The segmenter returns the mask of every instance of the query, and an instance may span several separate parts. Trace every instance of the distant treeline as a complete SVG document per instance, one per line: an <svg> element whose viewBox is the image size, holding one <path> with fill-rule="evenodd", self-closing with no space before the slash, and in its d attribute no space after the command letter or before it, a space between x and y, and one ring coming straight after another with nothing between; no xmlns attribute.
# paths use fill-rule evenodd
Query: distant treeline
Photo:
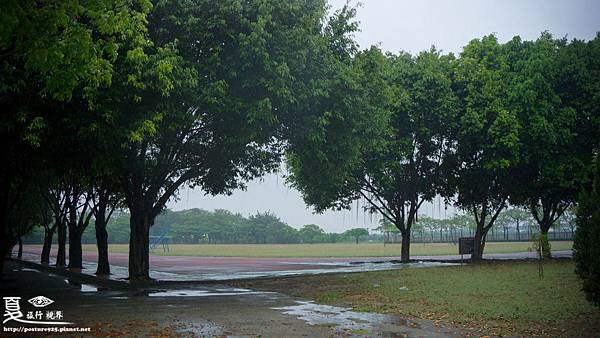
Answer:
<svg viewBox="0 0 600 338"><path fill-rule="evenodd" d="M209 211L201 209L190 209L179 211L164 210L156 219L155 223L150 229L150 236L168 236L171 243L192 244L257 244L278 243L282 244L293 243L331 243L349 241L368 240L368 230L359 228L349 230L343 233L326 233L320 226L313 224L308 224L298 229L292 227L282 221L275 215L269 212L261 213L247 217L240 214L220 209ZM109 243L118 244L124 244L129 242L130 226L130 213L116 211L107 226ZM25 243L43 243L43 228L39 227L25 237ZM82 235L82 243L92 244L96 242L94 228L89 226Z"/></svg>
<svg viewBox="0 0 600 338"><path fill-rule="evenodd" d="M307 224L298 229L291 227L270 211L246 217L240 214L221 209L210 211L196 208L178 211L165 210L156 219L150 230L150 235L155 240L161 236L168 236L169 243L194 244L277 244L300 243L325 243L371 241L392 241L391 237L395 237L399 231L393 224L383 219L380 226L373 229L373 234L364 228L354 228L341 233L328 233L316 224ZM471 236L475 225L470 217L460 214L448 219L437 219L421 216L413 228L411 237L418 242L454 242L461 236ZM512 208L501 213L490 236L490 240L529 240L533 232L538 234L539 230L528 211ZM130 213L123 211L116 211L107 225L109 243L118 244L128 244L130 232ZM569 209L556 223L552 230L557 233L574 233L574 210ZM25 238L25 243L43 243L44 232L42 227L38 227ZM82 235L82 243L91 244L96 243L94 227L89 226Z"/></svg>

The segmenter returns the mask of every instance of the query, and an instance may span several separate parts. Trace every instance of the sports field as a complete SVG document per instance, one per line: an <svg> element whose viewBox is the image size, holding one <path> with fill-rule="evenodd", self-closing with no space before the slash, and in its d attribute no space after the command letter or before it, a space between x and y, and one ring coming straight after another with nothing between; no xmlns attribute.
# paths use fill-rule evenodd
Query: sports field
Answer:
<svg viewBox="0 0 600 338"><path fill-rule="evenodd" d="M175 244L169 245L169 251L165 252L160 246L151 251L153 255L186 256L215 257L381 257L400 256L400 244L365 243L337 243L335 244L239 244L223 245L215 244ZM458 245L447 243L413 243L411 247L411 255L417 256L440 255L458 255ZM523 252L529 251L532 246L531 242L494 242L486 244L485 253L500 253ZM572 241L561 241L557 242L551 242L552 250L567 250L572 248ZM128 253L128 244L110 244L108 252L117 253ZM92 244L84 245L84 251L96 251L96 246Z"/></svg>

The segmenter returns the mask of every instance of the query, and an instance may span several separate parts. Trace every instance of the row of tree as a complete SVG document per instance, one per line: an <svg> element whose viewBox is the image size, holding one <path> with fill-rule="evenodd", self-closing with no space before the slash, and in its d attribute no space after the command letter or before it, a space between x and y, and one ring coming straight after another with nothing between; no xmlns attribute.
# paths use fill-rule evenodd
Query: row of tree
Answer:
<svg viewBox="0 0 600 338"><path fill-rule="evenodd" d="M315 119L339 104L331 99L334 92L349 90L348 83L354 81L346 71L355 51L352 34L358 27L351 20L356 10L347 6L329 16L326 0L266 1L255 2L238 0L217 3L207 0L176 1L124 0L100 0L91 2L40 3L32 1L1 1L0 6L0 104L4 107L0 122L1 156L6 164L0 170L0 265L13 245L37 224L43 224L47 237L44 258L49 251L55 231L58 236L58 265L66 265L65 242L69 242L69 267L81 268L81 236L93 219L95 226L99 258L99 273L108 273L107 236L106 226L114 209L124 207L129 211L129 276L132 281L149 279L149 230L168 201L176 196L181 186L196 187L210 194L226 194L243 187L247 181L279 168L281 158L287 149L301 140Z"/></svg>
<svg viewBox="0 0 600 338"><path fill-rule="evenodd" d="M177 211L166 209L156 217L154 225L150 228L150 236L155 242L163 235L170 244L259 244L318 243L357 242L367 239L380 242L391 235L395 238L400 232L393 224L383 217L379 227L374 228L372 234L365 228L353 228L341 233L328 233L316 224L307 224L298 229L288 225L271 212L259 213L248 217L225 210L218 209L213 212L200 209L192 209ZM421 241L435 241L456 242L459 237L471 235L476 226L472 218L464 214L459 214L447 219L436 219L421 215L412 228L412 238ZM513 208L502 211L495 222L496 233L502 236L495 239L506 240L530 240L533 233L538 233L537 223L527 211ZM113 212L109 210L110 219L102 230L106 232L106 239L109 244L119 244L128 243L130 235L129 223L130 219L129 213L118 210ZM24 237L26 243L45 243L42 254L42 263L49 263L49 251L52 244L57 223L52 220L52 212L46 212L49 218ZM570 239L575 229L574 210L570 209L555 224L555 232L568 232ZM86 227L81 237L81 242L88 244L97 242L98 229L94 227ZM67 226L66 233L71 230Z"/></svg>
<svg viewBox="0 0 600 338"><path fill-rule="evenodd" d="M545 33L536 41L513 40L501 45L493 35L467 44L460 56L444 55L434 49L413 56L406 53L384 54L375 47L359 52L351 34L356 31L355 9L347 6L328 16L325 0L257 1L100 0L92 2L39 3L34 1L7 0L0 2L0 104L4 107L0 120L1 157L5 160L0 170L0 265L12 246L38 223L47 228L47 253L55 230L58 235L58 265L66 265L65 241L69 242L69 267L81 267L81 235L94 219L101 271L108 272L106 225L114 208L125 207L129 215L129 276L132 281L149 279L149 232L159 214L182 186L196 187L210 194L230 193L250 180L278 168L285 153L292 183L317 210L346 207L359 197L368 201L370 212L379 212L402 232L402 261L409 261L410 232L423 202L440 195L473 215L477 226L474 260L481 258L487 233L508 203L528 207L544 233L574 200L581 185L587 184L590 164L597 153L600 36L590 42L557 40Z"/></svg>
<svg viewBox="0 0 600 338"><path fill-rule="evenodd" d="M386 55L375 47L355 53L346 71L348 80L343 89L332 93L333 105L315 121L315 126L288 153L287 162L291 170L290 182L303 193L305 201L318 210L348 208L354 200L361 198L367 201L367 210L381 214L400 231L402 238L401 260L408 263L411 231L423 203L439 196L471 215L476 226L473 262L481 259L487 235L501 213L510 205L528 210L540 228L544 255L550 256L547 234L550 228L569 207L576 203L581 188L590 185L593 161L598 155L600 132L600 34L590 41L555 39L547 32L534 41L523 41L518 37L501 44L494 35L472 40L458 56L443 54L434 49L414 55L403 53Z"/></svg>
<svg viewBox="0 0 600 338"><path fill-rule="evenodd" d="M216 3L209 0L176 1L122 0L46 3L31 1L8 0L0 2L0 103L3 107L0 123L1 156L4 160L0 173L0 264L14 244L37 224L43 223L49 237L47 253L55 230L59 236L58 265L66 265L65 242L69 242L69 267L81 267L81 237L90 222L94 219L102 274L108 271L106 225L114 209L122 206L129 210L129 276L132 281L149 279L149 230L169 199L174 198L181 186L196 187L210 194L230 193L252 179L279 167L282 155L328 107L314 103L327 100L352 56L348 47L352 42L350 35L357 27L349 21L355 11L347 6L329 16L325 0L253 1L236 0Z"/></svg>

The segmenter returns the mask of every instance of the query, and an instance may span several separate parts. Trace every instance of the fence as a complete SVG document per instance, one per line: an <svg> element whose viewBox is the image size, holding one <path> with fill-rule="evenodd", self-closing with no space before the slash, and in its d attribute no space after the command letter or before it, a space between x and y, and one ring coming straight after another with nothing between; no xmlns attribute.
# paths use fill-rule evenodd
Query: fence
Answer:
<svg viewBox="0 0 600 338"><path fill-rule="evenodd" d="M459 237L470 237L474 236L474 229L466 229L456 229L436 231L418 230L411 231L411 242L416 243L430 242L431 243L457 243ZM533 236L539 232L534 228L526 228L518 232L513 229L496 229L492 228L488 233L486 237L486 242L519 242L517 241L529 242L533 241ZM548 233L548 238L552 241L567 241L573 239L573 230L562 230L550 229ZM384 243L401 243L401 233L393 231L387 231L383 233Z"/></svg>

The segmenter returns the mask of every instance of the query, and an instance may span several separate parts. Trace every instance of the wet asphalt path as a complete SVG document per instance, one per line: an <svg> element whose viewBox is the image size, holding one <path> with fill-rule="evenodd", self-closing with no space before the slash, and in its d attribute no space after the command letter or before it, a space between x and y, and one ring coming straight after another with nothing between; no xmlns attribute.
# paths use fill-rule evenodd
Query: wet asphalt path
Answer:
<svg viewBox="0 0 600 338"><path fill-rule="evenodd" d="M0 285L1 297L14 296L22 297L21 305L23 312L34 309L26 300L41 294L55 301L47 308L62 311L65 320L73 322L75 326L91 328L91 332L83 336L118 336L137 337L160 336L227 336L312 337L359 336L399 337L412 336L443 337L454 335L452 329L435 326L431 321L408 321L392 316L369 313L357 313L345 308L318 305L309 300L295 299L281 293L235 288L225 285L192 285L180 284L172 286L122 290L104 289L92 284L80 284L56 275L29 267L24 267L12 261L7 261L5 278ZM8 322L5 326L36 325ZM0 336L8 336L3 331Z"/></svg>

